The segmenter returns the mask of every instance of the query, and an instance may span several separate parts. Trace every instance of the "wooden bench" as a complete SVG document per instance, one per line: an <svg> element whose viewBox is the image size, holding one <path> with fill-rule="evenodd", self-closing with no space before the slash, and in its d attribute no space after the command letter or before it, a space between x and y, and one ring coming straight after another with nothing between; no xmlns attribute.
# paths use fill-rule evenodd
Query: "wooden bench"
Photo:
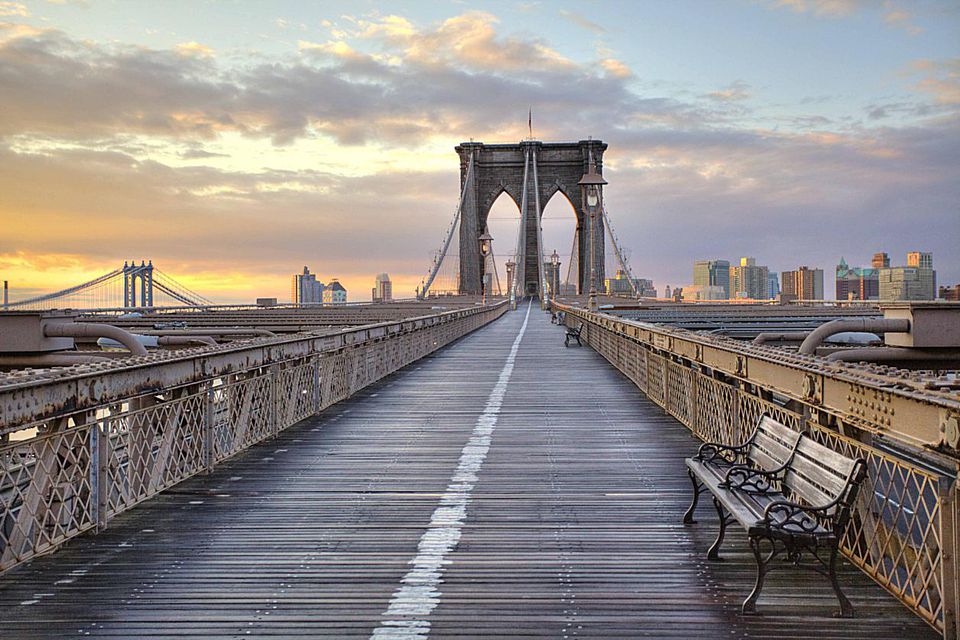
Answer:
<svg viewBox="0 0 960 640"><path fill-rule="evenodd" d="M845 457L763 414L749 439L737 446L703 443L696 456L685 460L693 487L693 500L683 519L684 524L691 524L700 494L710 491L719 519L719 534L707 553L710 560L720 560L718 553L728 525L735 521L746 530L757 565L756 584L742 606L742 613L753 613L767 573L784 565L811 569L828 577L840 605L839 617L853 617L853 608L837 582L836 567L840 540L849 521L851 509L865 474L864 460ZM785 555L786 565L772 563L781 554ZM811 556L809 563L801 563L805 554Z"/></svg>
<svg viewBox="0 0 960 640"><path fill-rule="evenodd" d="M582 346L581 335L584 325L582 321L577 328L567 327L565 334L565 338L564 343L566 347L569 347L571 338L576 340L578 346Z"/></svg>

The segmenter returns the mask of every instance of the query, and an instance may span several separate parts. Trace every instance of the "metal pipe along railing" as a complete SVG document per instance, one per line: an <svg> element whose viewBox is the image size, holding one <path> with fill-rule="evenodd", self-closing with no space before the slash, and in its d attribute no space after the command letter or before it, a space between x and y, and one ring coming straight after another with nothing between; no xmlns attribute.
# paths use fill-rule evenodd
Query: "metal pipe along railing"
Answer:
<svg viewBox="0 0 960 640"><path fill-rule="evenodd" d="M827 337L838 333L849 332L895 333L906 332L910 331L910 321L906 319L874 318L854 318L852 319L839 319L828 322L816 328L805 338L799 349L800 354L810 355L815 353L817 349Z"/></svg>
<svg viewBox="0 0 960 640"><path fill-rule="evenodd" d="M122 344L133 356L142 356L147 355L147 351L134 334L119 328L109 325L86 323L51 323L44 326L44 335L48 337L69 337L73 338L84 337L109 338Z"/></svg>

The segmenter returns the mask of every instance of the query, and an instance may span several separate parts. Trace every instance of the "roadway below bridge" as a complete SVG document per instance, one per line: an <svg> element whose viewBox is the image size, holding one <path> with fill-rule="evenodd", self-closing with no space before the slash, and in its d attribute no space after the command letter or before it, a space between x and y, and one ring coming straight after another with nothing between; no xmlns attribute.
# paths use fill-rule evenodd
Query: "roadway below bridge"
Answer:
<svg viewBox="0 0 960 640"><path fill-rule="evenodd" d="M218 466L213 474L192 478L113 520L107 532L73 540L56 553L25 564L0 577L0 635L7 638L123 637L333 637L424 638L491 636L569 638L936 638L937 634L858 570L844 562L840 580L858 612L855 619L833 619L836 603L825 579L789 570L771 574L759 603L760 616L741 617L738 606L753 586L755 564L740 529L729 531L721 563L708 563L705 552L715 535L715 514L703 506L698 526L684 527L680 522L691 493L682 458L694 452L699 442L590 348L563 347L563 330L537 309L522 308Z"/></svg>

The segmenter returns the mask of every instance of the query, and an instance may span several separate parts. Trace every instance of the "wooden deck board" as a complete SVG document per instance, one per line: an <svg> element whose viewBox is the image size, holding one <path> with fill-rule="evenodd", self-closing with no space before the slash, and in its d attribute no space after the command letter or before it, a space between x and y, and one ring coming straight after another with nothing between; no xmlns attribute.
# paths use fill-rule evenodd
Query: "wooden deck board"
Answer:
<svg viewBox="0 0 960 640"><path fill-rule="evenodd" d="M368 637L379 622L407 570L498 376L524 317L520 310L224 464L213 475L191 479L114 520L106 533L76 539L52 556L34 560L0 578L0 626L4 637ZM535 309L530 317L489 449L471 496L459 543L447 558L439 603L429 616L432 637L669 638L934 638L938 635L856 569L845 564L841 580L859 615L853 620L833 619L833 596L822 577L788 570L770 575L755 617L740 617L738 606L752 587L755 566L741 532L730 530L721 563L709 563L704 555L715 534L715 514L704 504L695 527L679 523L690 496L683 460L698 444L685 428L643 397L634 386L589 348L563 348L562 331Z"/></svg>

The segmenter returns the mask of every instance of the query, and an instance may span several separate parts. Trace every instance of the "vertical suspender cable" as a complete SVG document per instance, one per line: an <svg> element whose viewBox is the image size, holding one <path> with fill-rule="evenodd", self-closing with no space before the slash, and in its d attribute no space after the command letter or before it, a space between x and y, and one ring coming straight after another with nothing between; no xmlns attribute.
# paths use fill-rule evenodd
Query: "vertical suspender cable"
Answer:
<svg viewBox="0 0 960 640"><path fill-rule="evenodd" d="M637 288L636 283L631 270L624 258L618 243L613 233L605 206L601 208L604 223L622 271L627 275L628 281L636 297L640 298L640 294Z"/></svg>
<svg viewBox="0 0 960 640"><path fill-rule="evenodd" d="M523 188L520 207L521 211L520 227L518 233L518 257L514 282L515 290L518 292L515 298L519 300L521 291L525 290L525 282L520 286L521 279L525 276L526 246L526 236L528 193L528 181L529 153L525 148L524 160Z"/></svg>
<svg viewBox="0 0 960 640"><path fill-rule="evenodd" d="M541 210L539 196L539 191L536 150L532 149L533 163L533 178L535 209L535 219L537 234L538 256L537 254L538 266L538 272L541 308L546 302L544 263L544 253L541 219Z"/></svg>

